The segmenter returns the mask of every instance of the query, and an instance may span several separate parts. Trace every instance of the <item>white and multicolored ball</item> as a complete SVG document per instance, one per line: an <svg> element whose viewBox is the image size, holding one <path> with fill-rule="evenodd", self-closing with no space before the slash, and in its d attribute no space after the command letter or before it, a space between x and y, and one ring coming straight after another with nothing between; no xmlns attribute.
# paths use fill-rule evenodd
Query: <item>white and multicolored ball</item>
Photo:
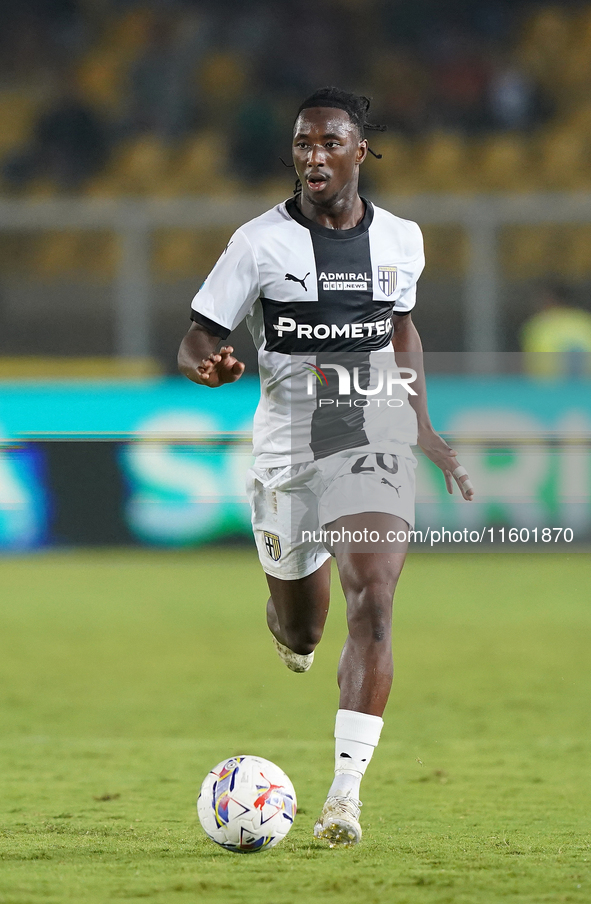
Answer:
<svg viewBox="0 0 591 904"><path fill-rule="evenodd" d="M263 758L249 755L241 755L224 760L212 769L203 781L197 802L197 810L200 823L208 837L227 850L238 853L252 853L269 849L279 843L288 833L293 823L297 808L296 793L287 775L275 764Z"/></svg>

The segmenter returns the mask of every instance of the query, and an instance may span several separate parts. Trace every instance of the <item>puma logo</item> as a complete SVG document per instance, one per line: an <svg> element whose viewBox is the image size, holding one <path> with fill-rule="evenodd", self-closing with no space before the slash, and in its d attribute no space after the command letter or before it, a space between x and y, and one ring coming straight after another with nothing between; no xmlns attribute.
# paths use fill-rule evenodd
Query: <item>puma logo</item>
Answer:
<svg viewBox="0 0 591 904"><path fill-rule="evenodd" d="M309 272L301 279L300 279L293 275L289 273L285 273L285 280L293 281L299 283L303 288L307 293L307 288L305 284L305 281L310 274Z"/></svg>
<svg viewBox="0 0 591 904"><path fill-rule="evenodd" d="M386 478L382 478L381 481L382 484L385 484L396 490L397 494L400 499L400 494L399 489L400 491L401 485L397 487L390 483Z"/></svg>

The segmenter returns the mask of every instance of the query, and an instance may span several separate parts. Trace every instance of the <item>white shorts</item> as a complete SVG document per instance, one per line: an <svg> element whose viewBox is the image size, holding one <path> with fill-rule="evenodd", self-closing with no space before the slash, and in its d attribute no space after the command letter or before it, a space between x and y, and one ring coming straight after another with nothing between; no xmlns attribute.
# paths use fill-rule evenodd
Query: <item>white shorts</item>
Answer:
<svg viewBox="0 0 591 904"><path fill-rule="evenodd" d="M340 452L316 461L272 468L251 467L247 476L247 492L251 506L253 530L260 560L266 573L284 580L291 580L307 576L316 570L331 556L318 533L321 529L342 516L371 512L392 514L406 521L411 529L414 525L415 471L416 461L409 446L404 448L406 455L368 452L361 447ZM308 537L309 533L316 533L317 540Z"/></svg>

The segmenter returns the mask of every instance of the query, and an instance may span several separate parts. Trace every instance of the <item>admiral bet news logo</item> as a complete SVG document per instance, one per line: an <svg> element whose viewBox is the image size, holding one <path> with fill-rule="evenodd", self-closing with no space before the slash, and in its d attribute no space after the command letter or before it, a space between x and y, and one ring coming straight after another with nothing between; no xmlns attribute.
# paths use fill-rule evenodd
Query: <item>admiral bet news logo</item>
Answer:
<svg viewBox="0 0 591 904"><path fill-rule="evenodd" d="M372 373L378 374L375 386L362 385L365 381L360 376L360 368L356 366L352 368L352 372L344 365L335 363L317 364L306 362L302 365L307 371L307 396L314 396L317 392L319 383L322 388L330 386L326 371L336 372L338 383L337 398L319 397L319 407L331 405L360 408L367 407L373 403L380 407L384 402L387 407L403 407L404 399L395 396L395 387L403 387L409 395L418 395L410 384L416 380L417 372L410 367L390 368L372 367ZM354 395L363 398L350 398ZM378 397L379 392L386 394Z"/></svg>

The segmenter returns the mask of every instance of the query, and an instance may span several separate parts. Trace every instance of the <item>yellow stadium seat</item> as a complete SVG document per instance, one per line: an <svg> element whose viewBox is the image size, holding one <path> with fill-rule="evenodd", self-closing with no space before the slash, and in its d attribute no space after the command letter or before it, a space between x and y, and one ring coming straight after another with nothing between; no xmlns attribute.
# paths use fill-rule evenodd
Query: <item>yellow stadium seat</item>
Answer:
<svg viewBox="0 0 591 904"><path fill-rule="evenodd" d="M569 50L562 61L557 73L556 78L562 89L565 103L572 103L581 98L585 100L588 95L588 88L591 77L591 47L585 42L577 41Z"/></svg>
<svg viewBox="0 0 591 904"><path fill-rule="evenodd" d="M382 154L382 159L378 160L369 155L363 165L364 171L372 181L377 191L390 194L407 194L416 192L416 179L411 146L407 139L397 135L376 135L372 142L376 151Z"/></svg>
<svg viewBox="0 0 591 904"><path fill-rule="evenodd" d="M155 273L158 279L203 277L209 272L224 249L234 229L226 227L218 227L213 229L201 230L191 230L173 229L160 231L155 235L153 262Z"/></svg>
<svg viewBox="0 0 591 904"><path fill-rule="evenodd" d="M571 128L574 133L579 133L584 136L591 135L591 104L588 100L576 104L566 112L566 114L560 117L560 121L563 126Z"/></svg>
<svg viewBox="0 0 591 904"><path fill-rule="evenodd" d="M103 170L86 182L83 187L83 192L87 197L104 198L109 198L118 197L121 193L121 189L120 180L116 173L109 170Z"/></svg>
<svg viewBox="0 0 591 904"><path fill-rule="evenodd" d="M464 192L470 189L470 176L466 140L459 133L437 132L429 136L422 146L419 156L418 166L420 183L424 191L455 191Z"/></svg>
<svg viewBox="0 0 591 904"><path fill-rule="evenodd" d="M53 179L45 177L38 177L28 184L26 190L27 197L34 200L41 200L55 197L58 193L58 187Z"/></svg>
<svg viewBox="0 0 591 904"><path fill-rule="evenodd" d="M526 23L517 54L528 70L548 89L556 89L565 57L570 48L572 21L568 11L558 5L546 7L536 11Z"/></svg>
<svg viewBox="0 0 591 904"><path fill-rule="evenodd" d="M113 278L117 266L119 249L115 237L107 233L98 233L91 231L61 231L39 233L32 241L32 252L30 256L30 271L43 280L63 280L84 278L101 282L108 281Z"/></svg>
<svg viewBox="0 0 591 904"><path fill-rule="evenodd" d="M557 274L560 264L559 259L562 252L562 245L559 229L551 225L508 227L501 231L499 247L501 264L505 273L508 277L517 279L536 278L553 274Z"/></svg>
<svg viewBox="0 0 591 904"><path fill-rule="evenodd" d="M121 16L113 21L104 38L103 44L116 50L121 58L128 60L135 58L142 49L148 44L155 21L154 11L144 6L136 6L126 12Z"/></svg>
<svg viewBox="0 0 591 904"><path fill-rule="evenodd" d="M430 279L441 277L460 277L464 274L466 267L467 246L465 233L459 226L427 226L423 227L427 273Z"/></svg>
<svg viewBox="0 0 591 904"><path fill-rule="evenodd" d="M167 145L152 136L142 136L123 145L118 155L109 168L109 172L117 179L120 193L134 195L152 193L160 181L167 177L171 163L171 150Z"/></svg>
<svg viewBox="0 0 591 904"><path fill-rule="evenodd" d="M570 228L569 231L568 240L565 245L563 255L563 267L561 274L573 279L589 278L591 274L591 224L587 224Z"/></svg>
<svg viewBox="0 0 591 904"><path fill-rule="evenodd" d="M214 52L205 57L197 73L197 77L203 99L211 115L224 118L228 111L239 99L243 95L246 85L246 68L242 60L238 55L228 52Z"/></svg>
<svg viewBox="0 0 591 904"><path fill-rule="evenodd" d="M219 183L224 178L224 174L227 164L226 143L222 134L213 130L208 130L188 140L176 159L174 169L170 174L166 185L172 193L179 195L197 193L211 194L221 187Z"/></svg>
<svg viewBox="0 0 591 904"><path fill-rule="evenodd" d="M113 113L119 111L122 104L124 86L125 66L126 62L122 54L115 49L109 48L91 50L78 66L77 75L77 82L80 92L87 102L107 112Z"/></svg>
<svg viewBox="0 0 591 904"><path fill-rule="evenodd" d="M78 262L79 271L91 278L93 282L110 282L115 276L120 260L120 247L116 235L106 232L83 231L80 235L78 245Z"/></svg>
<svg viewBox="0 0 591 904"><path fill-rule="evenodd" d="M573 48L584 47L591 51L591 6L587 3L574 13L572 20L571 35L571 43Z"/></svg>
<svg viewBox="0 0 591 904"><path fill-rule="evenodd" d="M538 186L540 190L564 190L591 187L591 170L589 154L589 141L578 129L563 127L549 132L541 138L539 148L539 162L536 170L539 180Z"/></svg>
<svg viewBox="0 0 591 904"><path fill-rule="evenodd" d="M249 187L251 193L255 193L257 197L265 198L269 200L269 204L275 204L279 203L292 195L293 190L295 183L295 174L292 178L287 172L282 176L270 177L258 185Z"/></svg>
<svg viewBox="0 0 591 904"><path fill-rule="evenodd" d="M28 273L31 268L31 261L35 248L36 234L29 233L0 231L0 274L13 273Z"/></svg>
<svg viewBox="0 0 591 904"><path fill-rule="evenodd" d="M36 238L32 264L33 273L40 278L49 280L66 278L80 270L80 233L61 231L41 233Z"/></svg>
<svg viewBox="0 0 591 904"><path fill-rule="evenodd" d="M40 104L39 99L33 91L20 89L5 89L0 92L0 121L2 125L0 132L0 154L4 155L11 149L23 145L30 136L34 120Z"/></svg>
<svg viewBox="0 0 591 904"><path fill-rule="evenodd" d="M476 156L474 175L475 185L479 191L524 191L531 190L533 186L533 180L529 156L529 146L521 136L511 133L490 137L481 146Z"/></svg>
<svg viewBox="0 0 591 904"><path fill-rule="evenodd" d="M154 244L154 253L153 260L154 268L158 276L162 278L179 278L195 276L198 271L196 264L199 258L199 235L194 231L174 229L158 235Z"/></svg>
<svg viewBox="0 0 591 904"><path fill-rule="evenodd" d="M570 38L571 18L569 11L559 4L554 4L537 9L525 23L523 37L524 43L547 50L551 49L559 45L564 47Z"/></svg>

